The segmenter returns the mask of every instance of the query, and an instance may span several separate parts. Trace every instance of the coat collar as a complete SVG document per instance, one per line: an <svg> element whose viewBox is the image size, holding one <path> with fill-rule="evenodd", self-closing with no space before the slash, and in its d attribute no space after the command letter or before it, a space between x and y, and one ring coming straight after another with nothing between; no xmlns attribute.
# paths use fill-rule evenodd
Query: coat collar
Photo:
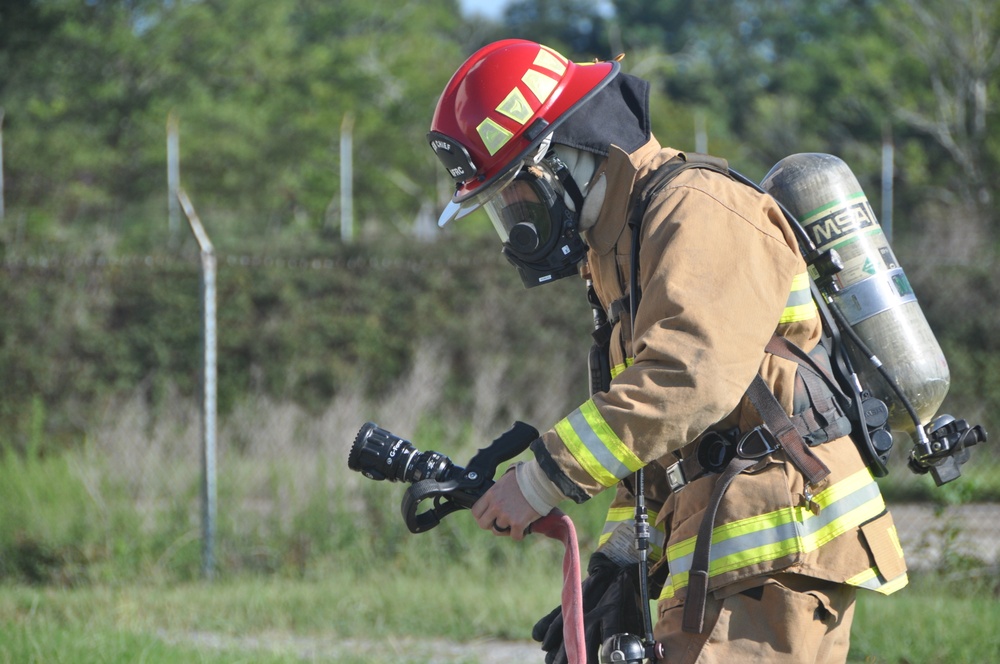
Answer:
<svg viewBox="0 0 1000 664"><path fill-rule="evenodd" d="M652 172L672 157L678 154L677 150L661 147L655 136L651 136L649 141L632 153L628 153L613 144L610 148L605 168L605 175L607 179L607 193L597 221L593 227L584 234L585 239L593 252L599 255L604 255L613 249L625 228L629 212L633 202L633 192L641 190L642 185Z"/></svg>

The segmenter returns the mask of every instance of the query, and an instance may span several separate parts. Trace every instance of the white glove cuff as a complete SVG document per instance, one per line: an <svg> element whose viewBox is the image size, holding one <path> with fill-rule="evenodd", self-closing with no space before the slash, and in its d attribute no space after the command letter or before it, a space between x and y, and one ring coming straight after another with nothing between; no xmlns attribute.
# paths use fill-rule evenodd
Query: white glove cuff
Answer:
<svg viewBox="0 0 1000 664"><path fill-rule="evenodd" d="M540 515L545 516L562 501L566 499L565 495L551 482L542 470L536 460L530 460L517 464L515 471L518 486L530 506Z"/></svg>

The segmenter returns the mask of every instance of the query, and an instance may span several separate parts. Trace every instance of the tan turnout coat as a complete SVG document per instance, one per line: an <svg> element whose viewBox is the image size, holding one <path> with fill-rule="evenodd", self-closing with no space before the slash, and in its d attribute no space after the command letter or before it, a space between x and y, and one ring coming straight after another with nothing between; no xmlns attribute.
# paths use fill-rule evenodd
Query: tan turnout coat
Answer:
<svg viewBox="0 0 1000 664"><path fill-rule="evenodd" d="M813 307L812 315L785 318L791 293L806 269L793 232L772 199L720 174L695 167L680 173L651 202L642 221L639 263L641 300L633 331L627 314L614 326L610 349L613 379L609 391L598 394L542 436L541 465L563 491L578 501L617 485L608 529L631 515L632 498L622 481L639 465L646 465L647 499L660 533L654 555L671 569L661 597L660 614L684 602L690 555L708 498L718 475L705 475L671 496L664 471L681 457L694 453L696 440L707 430L737 427L746 432L761 421L745 392L757 372L761 374L787 412L791 412L796 363L764 353L769 338L778 333L808 351L817 344L822 327ZM855 444L846 436L811 449L832 471L819 487L806 487L802 474L778 451L736 478L724 498L716 521L709 589L718 596L757 584L775 572L789 572L889 593L906 584L905 566L892 520ZM589 245L588 270L604 308L625 295L629 285L631 233L626 219L650 175L678 152L661 146L654 138L630 155L612 146L604 168L608 191L596 225L584 236Z"/></svg>

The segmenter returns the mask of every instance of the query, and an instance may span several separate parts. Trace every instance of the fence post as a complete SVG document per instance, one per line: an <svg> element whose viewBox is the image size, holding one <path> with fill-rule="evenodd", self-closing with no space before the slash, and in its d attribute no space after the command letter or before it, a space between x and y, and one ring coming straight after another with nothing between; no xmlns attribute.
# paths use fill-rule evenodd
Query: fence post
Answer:
<svg viewBox="0 0 1000 664"><path fill-rule="evenodd" d="M340 174L341 196L341 240L348 245L353 239L353 134L354 119L353 115L348 113L343 117L340 136Z"/></svg>
<svg viewBox="0 0 1000 664"><path fill-rule="evenodd" d="M190 200L182 188L178 188L177 195L201 250L203 322L203 406L202 485L202 572L205 578L212 579L215 573L215 557L214 552L216 525L217 474L216 463L217 366L216 349L216 262L213 246Z"/></svg>
<svg viewBox="0 0 1000 664"><path fill-rule="evenodd" d="M3 168L3 124L5 113L4 108L0 107L0 225L3 224L5 217L5 202Z"/></svg>
<svg viewBox="0 0 1000 664"><path fill-rule="evenodd" d="M708 136L706 124L706 116L704 110L697 110L694 115L695 133L695 152L704 154L708 152Z"/></svg>
<svg viewBox="0 0 1000 664"><path fill-rule="evenodd" d="M887 123L883 129L882 154L881 184L882 204L881 225L883 232L890 243L892 242L893 222L893 190L894 168L894 146L890 127Z"/></svg>
<svg viewBox="0 0 1000 664"><path fill-rule="evenodd" d="M175 113L171 111L167 118L167 172L168 194L168 228L170 237L175 240L180 227L178 203L179 197L178 193L180 185L179 122Z"/></svg>

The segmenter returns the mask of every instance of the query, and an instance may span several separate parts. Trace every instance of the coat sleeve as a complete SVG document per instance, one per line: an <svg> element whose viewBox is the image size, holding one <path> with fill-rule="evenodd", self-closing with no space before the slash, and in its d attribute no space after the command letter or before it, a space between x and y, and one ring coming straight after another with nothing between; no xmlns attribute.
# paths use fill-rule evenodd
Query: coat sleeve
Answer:
<svg viewBox="0 0 1000 664"><path fill-rule="evenodd" d="M763 360L765 345L780 322L795 276L804 269L793 235L773 202L749 188L702 169L692 169L679 176L650 204L643 221L639 258L641 298L632 337L627 320L619 324L626 351L633 359L614 377L609 391L594 396L547 431L533 448L548 477L568 496L580 502L617 483L641 467L684 446L735 410Z"/></svg>

